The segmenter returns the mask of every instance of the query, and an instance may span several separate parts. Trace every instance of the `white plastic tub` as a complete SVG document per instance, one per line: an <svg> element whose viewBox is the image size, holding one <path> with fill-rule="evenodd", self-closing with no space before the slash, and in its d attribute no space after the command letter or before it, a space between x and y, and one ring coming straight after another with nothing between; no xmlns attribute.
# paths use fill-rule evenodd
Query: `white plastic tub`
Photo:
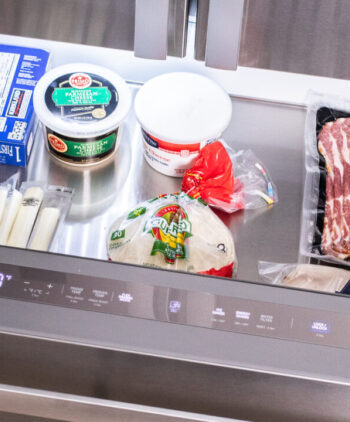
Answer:
<svg viewBox="0 0 350 422"><path fill-rule="evenodd" d="M42 77L34 90L34 109L43 126L47 148L58 159L67 163L77 165L86 165L98 163L107 159L114 154L118 147L120 135L120 125L129 112L131 104L131 93L125 82L120 76L108 69L95 65L83 63L76 63L62 66L53 69Z"/></svg>
<svg viewBox="0 0 350 422"><path fill-rule="evenodd" d="M158 171L169 176L182 176L186 169L190 168L202 147L209 142L218 138L227 127L230 121L232 112L232 104L228 95L222 88L209 78L193 73L180 73L163 74L148 81L139 91L135 99L135 112L142 129L145 158L150 165Z"/></svg>

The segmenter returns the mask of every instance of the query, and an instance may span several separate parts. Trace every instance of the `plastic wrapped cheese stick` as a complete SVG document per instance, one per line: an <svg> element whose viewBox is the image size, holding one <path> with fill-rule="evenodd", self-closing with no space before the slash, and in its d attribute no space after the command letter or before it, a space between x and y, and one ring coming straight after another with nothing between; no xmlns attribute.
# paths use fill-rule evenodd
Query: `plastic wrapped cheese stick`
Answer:
<svg viewBox="0 0 350 422"><path fill-rule="evenodd" d="M0 225L4 216L5 212L7 203L8 195L12 196L11 195L16 186L18 182L19 177L19 173L16 173L13 175L5 181L1 183L0 184Z"/></svg>
<svg viewBox="0 0 350 422"><path fill-rule="evenodd" d="M57 226L60 214L60 209L51 207L46 207L41 211L34 235L29 249L47 251L51 242Z"/></svg>
<svg viewBox="0 0 350 422"><path fill-rule="evenodd" d="M6 245L10 246L24 248L26 247L39 211L43 197L43 191L40 187L34 186L26 190L19 210L8 240Z"/></svg>
<svg viewBox="0 0 350 422"><path fill-rule="evenodd" d="M8 188L3 186L0 186L0 224L4 213L4 212L7 199L8 192Z"/></svg>
<svg viewBox="0 0 350 422"><path fill-rule="evenodd" d="M0 225L0 245L6 245L8 238L10 232L12 228L19 210L23 195L18 191L13 189L12 195L7 199L5 207L5 211L2 219Z"/></svg>

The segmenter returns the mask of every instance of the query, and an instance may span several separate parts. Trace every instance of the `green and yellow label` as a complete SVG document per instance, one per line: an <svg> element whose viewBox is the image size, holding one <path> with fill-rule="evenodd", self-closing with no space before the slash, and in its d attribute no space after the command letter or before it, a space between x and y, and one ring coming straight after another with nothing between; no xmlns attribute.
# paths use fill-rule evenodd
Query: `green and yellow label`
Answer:
<svg viewBox="0 0 350 422"><path fill-rule="evenodd" d="M144 207L139 207L129 213L127 218L128 220L137 218L138 217L146 213L146 208Z"/></svg>
<svg viewBox="0 0 350 422"><path fill-rule="evenodd" d="M172 204L159 208L146 225L145 231L150 232L155 239L151 253L152 256L159 252L163 254L167 262L172 264L177 259L181 259L186 258L187 251L185 245L185 239L191 236L191 224L185 211L183 208L176 204Z"/></svg>

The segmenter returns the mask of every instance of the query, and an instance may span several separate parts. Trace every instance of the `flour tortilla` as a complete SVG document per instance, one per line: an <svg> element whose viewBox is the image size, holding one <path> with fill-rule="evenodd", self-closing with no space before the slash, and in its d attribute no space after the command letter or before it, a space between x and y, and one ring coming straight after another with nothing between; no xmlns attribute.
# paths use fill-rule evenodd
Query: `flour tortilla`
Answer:
<svg viewBox="0 0 350 422"><path fill-rule="evenodd" d="M120 217L111 227L107 240L108 255L111 260L121 262L174 270L188 271L197 273L205 272L213 269L217 271L232 264L234 274L237 269L237 263L233 238L228 229L209 207L200 201L181 193L177 195L167 195L139 204L136 209L127 216ZM157 239L150 229L157 222L155 214L164 212L174 206L180 206L187 216L186 223L190 229L184 241L184 255L169 263L164 253L158 251L151 255L154 246ZM164 248L164 243L160 242L160 247Z"/></svg>

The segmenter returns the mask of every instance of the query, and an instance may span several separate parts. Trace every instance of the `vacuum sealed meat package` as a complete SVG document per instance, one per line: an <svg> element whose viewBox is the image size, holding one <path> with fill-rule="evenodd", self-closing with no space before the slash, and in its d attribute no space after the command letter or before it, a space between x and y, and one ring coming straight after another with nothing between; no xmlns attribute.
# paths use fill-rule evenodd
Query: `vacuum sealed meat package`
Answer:
<svg viewBox="0 0 350 422"><path fill-rule="evenodd" d="M332 262L349 265L350 249L350 100L318 94L311 94L309 98L309 104L306 121L305 138L305 154L306 174L303 207L303 214L300 247L301 254Z"/></svg>
<svg viewBox="0 0 350 422"><path fill-rule="evenodd" d="M258 265L259 275L262 280L269 283L309 290L313 290L327 292L331 293L342 292L350 279L350 271L339 268L324 265L302 264L288 264L259 261Z"/></svg>
<svg viewBox="0 0 350 422"><path fill-rule="evenodd" d="M227 277L231 277L236 273L237 263L233 238L227 227L202 200L192 198L183 192L176 194L163 195L139 204L136 208L120 218L112 225L107 240L107 252L110 260L159 268L178 270Z"/></svg>

